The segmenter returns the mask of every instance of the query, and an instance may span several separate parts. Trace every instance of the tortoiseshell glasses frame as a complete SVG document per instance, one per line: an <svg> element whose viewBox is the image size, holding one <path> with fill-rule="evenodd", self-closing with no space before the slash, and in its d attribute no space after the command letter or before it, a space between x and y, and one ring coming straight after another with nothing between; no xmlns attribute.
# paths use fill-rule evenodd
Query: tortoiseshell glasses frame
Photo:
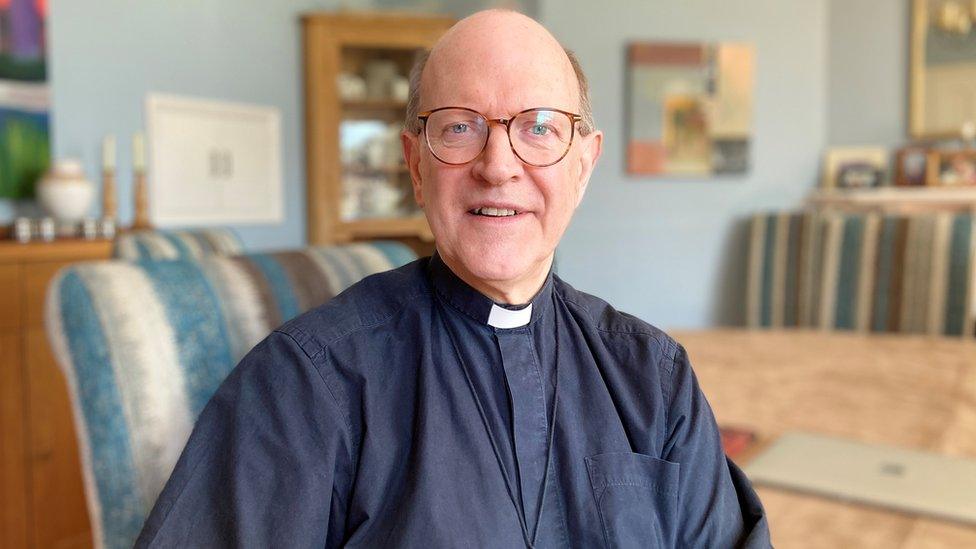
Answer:
<svg viewBox="0 0 976 549"><path fill-rule="evenodd" d="M576 124L582 120L582 116L578 114L551 107L537 107L524 110L517 113L509 118L489 118L476 110L464 107L448 106L420 113L417 118L423 123L417 134L423 133L425 143L430 151L439 161L449 165L461 165L469 163L481 155L487 145L490 132L490 123L495 122L505 126L511 150L523 163L537 167L546 167L551 166L559 162L568 154L576 134ZM428 131L430 117L447 110L462 111L476 115L483 123L483 134L480 138L481 142L475 153L474 147L468 146L468 150L459 158L468 158L459 162L456 157L453 161L444 158L446 152L439 146L435 147L430 138ZM553 144L558 144L563 150L551 149L543 150L539 153L544 160L540 162L527 159L528 154L524 150L520 152L512 135L512 122L531 113L553 113L553 115L564 116L569 123L569 139L565 140L565 146L558 140ZM477 141L469 144L476 145ZM555 159L549 160L550 155Z"/></svg>

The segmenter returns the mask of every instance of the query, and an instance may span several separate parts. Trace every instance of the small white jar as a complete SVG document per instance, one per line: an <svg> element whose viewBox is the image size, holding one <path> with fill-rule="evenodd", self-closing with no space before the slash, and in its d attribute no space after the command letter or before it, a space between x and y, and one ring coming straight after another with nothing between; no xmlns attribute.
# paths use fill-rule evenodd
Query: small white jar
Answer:
<svg viewBox="0 0 976 549"><path fill-rule="evenodd" d="M85 217L94 198L95 190L93 184L85 178L84 172L80 161L73 159L64 159L55 162L38 183L36 188L38 200L43 208L60 223L65 224L77 223Z"/></svg>

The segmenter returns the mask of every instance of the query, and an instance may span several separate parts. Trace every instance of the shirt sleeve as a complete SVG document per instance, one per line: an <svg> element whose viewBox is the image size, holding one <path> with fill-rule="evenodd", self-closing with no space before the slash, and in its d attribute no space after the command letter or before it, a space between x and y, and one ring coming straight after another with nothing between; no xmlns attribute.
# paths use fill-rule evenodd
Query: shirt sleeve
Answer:
<svg viewBox="0 0 976 549"><path fill-rule="evenodd" d="M346 421L331 391L308 355L290 335L276 331L250 351L219 388L201 414L173 472L145 524L135 547L269 547L273 546L338 547L342 542L345 519L352 446Z"/></svg>
<svg viewBox="0 0 976 549"><path fill-rule="evenodd" d="M701 390L685 350L681 345L677 345L671 376L671 404L668 416L669 436L663 452L664 459L680 464L679 490L678 545L682 547L745 547L751 549L771 547L767 518L758 497L744 474L725 456L714 415Z"/></svg>

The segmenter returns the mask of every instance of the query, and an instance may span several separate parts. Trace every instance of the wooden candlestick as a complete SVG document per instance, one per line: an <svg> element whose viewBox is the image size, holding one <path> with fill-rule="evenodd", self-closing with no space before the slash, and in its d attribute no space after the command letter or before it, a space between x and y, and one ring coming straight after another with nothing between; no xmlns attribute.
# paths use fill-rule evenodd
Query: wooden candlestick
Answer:
<svg viewBox="0 0 976 549"><path fill-rule="evenodd" d="M113 169L103 169L102 174L102 217L117 220L117 203L115 173Z"/></svg>
<svg viewBox="0 0 976 549"><path fill-rule="evenodd" d="M151 229L152 227L149 217L148 198L148 190L145 172L140 170L134 171L134 197L135 215L132 229Z"/></svg>

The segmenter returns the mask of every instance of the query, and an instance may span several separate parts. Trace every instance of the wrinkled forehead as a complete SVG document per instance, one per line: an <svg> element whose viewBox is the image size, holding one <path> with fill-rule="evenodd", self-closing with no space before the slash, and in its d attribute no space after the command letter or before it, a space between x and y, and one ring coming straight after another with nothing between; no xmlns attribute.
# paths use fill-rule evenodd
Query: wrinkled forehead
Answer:
<svg viewBox="0 0 976 549"><path fill-rule="evenodd" d="M578 83L567 56L556 40L537 24L528 25L515 23L487 28L483 25L473 28L453 29L433 48L421 81L421 111L450 105L473 108L493 117L503 117L528 108L547 106L577 112L579 107Z"/></svg>

